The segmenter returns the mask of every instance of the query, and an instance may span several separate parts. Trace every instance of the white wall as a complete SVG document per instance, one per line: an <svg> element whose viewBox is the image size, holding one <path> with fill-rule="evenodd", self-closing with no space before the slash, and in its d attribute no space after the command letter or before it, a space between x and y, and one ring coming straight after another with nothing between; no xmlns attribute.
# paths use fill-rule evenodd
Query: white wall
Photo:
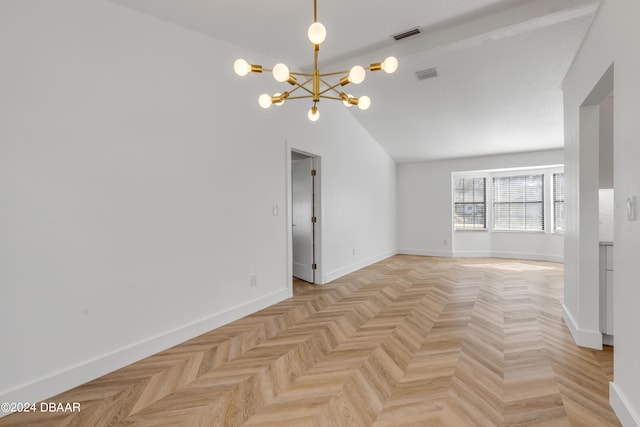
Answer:
<svg viewBox="0 0 640 427"><path fill-rule="evenodd" d="M306 119L306 112L310 106L300 105L291 113L287 126L288 143L292 148L314 154L321 157L320 185L322 195L320 224L322 246L321 263L322 284L328 282L372 263L396 254L396 164L362 127L352 115L341 103L326 101L318 105L322 116L315 124ZM357 109L354 114L367 114Z"/></svg>
<svg viewBox="0 0 640 427"><path fill-rule="evenodd" d="M599 210L598 214L599 220L599 233L598 237L601 242L614 242L614 189L599 189Z"/></svg>
<svg viewBox="0 0 640 427"><path fill-rule="evenodd" d="M600 114L599 131L599 189L613 189L614 167L613 157L614 153L613 145L614 133L613 124L614 110L614 101L613 96L607 96L599 105Z"/></svg>
<svg viewBox="0 0 640 427"><path fill-rule="evenodd" d="M397 165L398 195L398 246L401 253L441 256L507 256L540 259L561 260L563 251L563 236L546 233L539 234L525 233L502 233L472 232L454 232L452 226L452 204L451 173L456 172L478 170L541 166L562 164L563 158L562 149L535 152L415 163L405 163Z"/></svg>
<svg viewBox="0 0 640 427"><path fill-rule="evenodd" d="M287 250L287 178L286 109L263 111L255 102L267 79L260 76L236 77L232 70L233 60L240 55L271 63L260 56L105 1L61 0L1 1L0 6L0 263L2 350L0 354L0 401L33 401L43 399L280 300L291 294ZM319 129L320 140L299 145L324 156L325 172L326 264L336 273L395 249L394 165L386 155L348 114L335 125L329 113ZM370 220L357 223L371 208L383 207ZM297 143L304 131L291 129L291 141ZM257 274L257 287L249 287L249 275ZM359 174L366 169L374 176L367 181ZM281 214L273 217L272 205L279 205ZM333 148L324 149L325 138Z"/></svg>
<svg viewBox="0 0 640 427"><path fill-rule="evenodd" d="M580 228L583 217L592 213L580 210L584 197L590 198L593 169L587 167L588 158L593 156L593 147L581 132L581 106L610 66L614 63L614 185L615 189L614 240L615 244L614 309L615 339L614 374L610 399L613 407L624 426L640 426L640 328L640 313L637 309L637 302L640 298L640 288L637 276L637 261L640 256L640 222L626 219L625 200L631 196L640 196L640 169L637 165L640 158L640 124L638 120L640 92L637 78L640 73L640 58L632 41L640 39L640 28L637 24L637 18L640 14L640 2L633 0L604 0L591 28L564 82L565 112L565 171L567 195L572 197L567 204L568 224L565 259L565 310L575 324L569 324L578 344L582 338L581 331L589 331L597 312L593 313L592 301L583 299L585 292L589 298L591 291L583 288L582 274L585 261L581 254L592 246L591 236L583 236Z"/></svg>

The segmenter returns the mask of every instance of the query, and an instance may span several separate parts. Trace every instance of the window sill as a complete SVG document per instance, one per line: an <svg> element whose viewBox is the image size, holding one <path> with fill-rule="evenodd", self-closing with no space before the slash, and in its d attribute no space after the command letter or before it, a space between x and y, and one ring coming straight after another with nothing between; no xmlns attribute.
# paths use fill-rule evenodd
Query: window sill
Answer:
<svg viewBox="0 0 640 427"><path fill-rule="evenodd" d="M511 233L532 234L546 234L548 233L546 231L542 230L508 230L492 229L492 232L497 233ZM553 233L549 233L547 234L552 234Z"/></svg>
<svg viewBox="0 0 640 427"><path fill-rule="evenodd" d="M455 229L454 227L454 232L488 232L489 230L485 228L486 229Z"/></svg>

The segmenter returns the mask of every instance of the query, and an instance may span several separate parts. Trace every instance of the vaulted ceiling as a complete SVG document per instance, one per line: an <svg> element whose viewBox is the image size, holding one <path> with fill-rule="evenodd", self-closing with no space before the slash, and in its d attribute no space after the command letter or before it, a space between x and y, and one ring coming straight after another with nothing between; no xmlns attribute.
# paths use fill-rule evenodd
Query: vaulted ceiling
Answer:
<svg viewBox="0 0 640 427"><path fill-rule="evenodd" d="M366 66L393 54L400 60L400 67L394 75L370 74L362 85L348 87L350 94L371 96L372 106L365 112L353 108L344 114L352 114L396 161L418 161L559 148L563 146L562 80L583 38L598 4L597 0L401 0L395 2L379 0L318 0L318 20L327 27L327 37L320 52L320 67L323 72L348 68L357 64ZM313 1L288 0L270 1L245 0L223 1L201 0L111 0L118 3L162 19L263 54L285 63L293 70L307 70L312 64L312 48L306 36L307 28L313 20ZM423 29L420 35L397 42L389 36L416 27ZM418 81L415 72L432 68L437 68L437 77ZM307 105L298 101L286 107L300 110L300 120L306 120Z"/></svg>

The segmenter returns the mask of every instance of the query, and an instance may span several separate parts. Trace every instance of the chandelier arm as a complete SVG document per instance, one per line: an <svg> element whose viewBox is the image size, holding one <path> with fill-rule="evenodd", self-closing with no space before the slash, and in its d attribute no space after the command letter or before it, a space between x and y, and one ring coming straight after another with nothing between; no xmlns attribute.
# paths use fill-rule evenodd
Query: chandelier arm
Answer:
<svg viewBox="0 0 640 427"><path fill-rule="evenodd" d="M321 95L320 98L325 99L335 100L340 101L344 101L341 98L329 96L323 95Z"/></svg>
<svg viewBox="0 0 640 427"><path fill-rule="evenodd" d="M328 87L324 90L320 92L321 95L328 92L332 91L332 90L338 94L341 93L335 89L336 87L340 86L340 82L336 83L335 85L331 85L325 81L321 79L321 82Z"/></svg>
<svg viewBox="0 0 640 427"><path fill-rule="evenodd" d="M294 72L290 72L290 75L297 76L307 77L311 77L314 75L309 73Z"/></svg>
<svg viewBox="0 0 640 427"><path fill-rule="evenodd" d="M314 65L312 81L312 89L314 101L315 102L319 101L320 89L320 75L318 67L318 63L319 45L314 45ZM317 0L314 0L314 4L315 2Z"/></svg>
<svg viewBox="0 0 640 427"><path fill-rule="evenodd" d="M295 92L299 89L302 89L307 92L311 95L313 95L313 93L309 90L303 86L300 86L293 89L289 92L290 94ZM289 99L291 99L290 97Z"/></svg>
<svg viewBox="0 0 640 427"><path fill-rule="evenodd" d="M310 79L308 79L308 80L301 84L297 82L295 84L297 87L290 91L292 92L296 91L298 89L302 89L312 95L313 95L313 92L306 87L304 86L312 80Z"/></svg>
<svg viewBox="0 0 640 427"><path fill-rule="evenodd" d="M313 98L313 95L302 95L298 96L288 97L288 100L299 99L308 99Z"/></svg>
<svg viewBox="0 0 640 427"><path fill-rule="evenodd" d="M346 70L344 71L339 71L327 73L323 73L319 75L322 77L324 77L338 75L348 75L349 71L350 70Z"/></svg>
<svg viewBox="0 0 640 427"><path fill-rule="evenodd" d="M314 0L314 23L317 22L317 0Z"/></svg>

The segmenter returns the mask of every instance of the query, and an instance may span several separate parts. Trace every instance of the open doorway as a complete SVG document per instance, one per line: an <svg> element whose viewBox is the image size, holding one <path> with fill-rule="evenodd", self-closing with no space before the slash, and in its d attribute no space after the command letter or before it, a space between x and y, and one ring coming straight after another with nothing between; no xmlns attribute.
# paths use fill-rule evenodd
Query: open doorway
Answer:
<svg viewBox="0 0 640 427"><path fill-rule="evenodd" d="M614 337L613 312L615 308L613 298L614 276L613 254L615 249L613 220L615 216L614 189L614 66L611 65L594 87L581 106L579 113L580 126L579 189L579 209L578 218L580 242L579 249L579 288L581 316L585 325L591 322L593 340L588 346L594 348L602 348L602 344L613 345Z"/></svg>
<svg viewBox="0 0 640 427"><path fill-rule="evenodd" d="M291 150L291 243L292 265L292 276L310 283L320 283L320 278L318 272L319 256L319 158L311 154L293 150Z"/></svg>

